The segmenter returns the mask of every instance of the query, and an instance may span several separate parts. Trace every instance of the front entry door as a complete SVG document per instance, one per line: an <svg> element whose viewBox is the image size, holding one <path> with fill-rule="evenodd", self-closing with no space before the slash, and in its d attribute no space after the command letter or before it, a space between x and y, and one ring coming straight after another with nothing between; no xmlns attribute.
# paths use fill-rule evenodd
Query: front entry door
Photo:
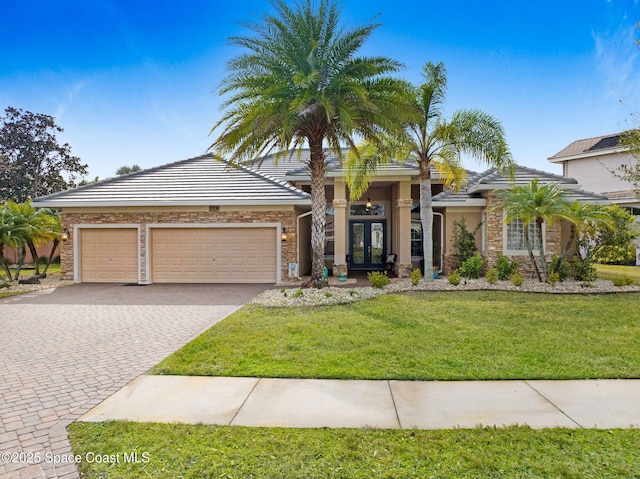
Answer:
<svg viewBox="0 0 640 479"><path fill-rule="evenodd" d="M350 255L349 268L362 270L371 269L382 269L385 265L385 240L386 220L352 220L350 223L350 247L349 251Z"/></svg>

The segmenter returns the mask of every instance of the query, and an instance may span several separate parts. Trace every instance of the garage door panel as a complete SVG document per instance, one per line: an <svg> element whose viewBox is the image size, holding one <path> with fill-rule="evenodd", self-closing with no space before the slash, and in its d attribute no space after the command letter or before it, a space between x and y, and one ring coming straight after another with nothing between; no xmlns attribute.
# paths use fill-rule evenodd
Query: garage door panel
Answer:
<svg viewBox="0 0 640 479"><path fill-rule="evenodd" d="M82 228L80 234L80 280L84 282L138 282L138 228Z"/></svg>
<svg viewBox="0 0 640 479"><path fill-rule="evenodd" d="M153 282L197 282L210 283L247 282L276 282L277 255L276 228L242 228L152 228L151 233L151 274Z"/></svg>

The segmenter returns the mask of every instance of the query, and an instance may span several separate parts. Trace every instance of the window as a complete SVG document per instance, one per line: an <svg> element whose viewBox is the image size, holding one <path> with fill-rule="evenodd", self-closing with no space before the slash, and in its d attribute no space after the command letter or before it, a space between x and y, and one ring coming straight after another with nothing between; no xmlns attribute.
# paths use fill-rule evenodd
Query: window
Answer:
<svg viewBox="0 0 640 479"><path fill-rule="evenodd" d="M382 203L373 203L370 208L366 208L366 204L350 204L350 216L386 216L386 204Z"/></svg>
<svg viewBox="0 0 640 479"><path fill-rule="evenodd" d="M411 219L411 257L423 257L423 244L422 225L420 219Z"/></svg>
<svg viewBox="0 0 640 479"><path fill-rule="evenodd" d="M333 206L328 206L326 209L326 216L325 239L325 256L334 257L335 232L335 221L334 210Z"/></svg>
<svg viewBox="0 0 640 479"><path fill-rule="evenodd" d="M521 254L527 252L527 247L525 242L524 227L522 220L516 220L506 224L504 228L504 254ZM530 222L527 227L530 243L535 254L539 249L539 242L535 222ZM543 238L546 233L543 224Z"/></svg>

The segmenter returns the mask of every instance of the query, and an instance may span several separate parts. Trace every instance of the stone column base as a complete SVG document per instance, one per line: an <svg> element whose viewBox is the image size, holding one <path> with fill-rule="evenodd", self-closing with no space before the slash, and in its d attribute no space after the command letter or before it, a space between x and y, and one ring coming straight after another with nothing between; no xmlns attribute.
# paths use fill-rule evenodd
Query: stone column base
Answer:
<svg viewBox="0 0 640 479"><path fill-rule="evenodd" d="M399 279L400 278L405 278L409 277L414 268L412 264L410 263L406 264L402 264L396 263L395 268L396 273Z"/></svg>
<svg viewBox="0 0 640 479"><path fill-rule="evenodd" d="M345 264L333 264L332 267L332 274L335 278L341 275L346 275L348 271L347 265Z"/></svg>

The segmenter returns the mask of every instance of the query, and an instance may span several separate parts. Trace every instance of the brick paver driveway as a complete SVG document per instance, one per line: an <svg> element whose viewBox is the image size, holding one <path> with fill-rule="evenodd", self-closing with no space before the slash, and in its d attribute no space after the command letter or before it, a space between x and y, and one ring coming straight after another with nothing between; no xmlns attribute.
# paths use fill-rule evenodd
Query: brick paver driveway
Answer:
<svg viewBox="0 0 640 479"><path fill-rule="evenodd" d="M0 299L0 454L0 479L19 478L79 477L74 465L53 465L52 459L61 459L71 453L66 427L90 409L200 333L265 289L265 285L153 285L142 287L133 286L80 284L59 289L50 294L36 294Z"/></svg>

